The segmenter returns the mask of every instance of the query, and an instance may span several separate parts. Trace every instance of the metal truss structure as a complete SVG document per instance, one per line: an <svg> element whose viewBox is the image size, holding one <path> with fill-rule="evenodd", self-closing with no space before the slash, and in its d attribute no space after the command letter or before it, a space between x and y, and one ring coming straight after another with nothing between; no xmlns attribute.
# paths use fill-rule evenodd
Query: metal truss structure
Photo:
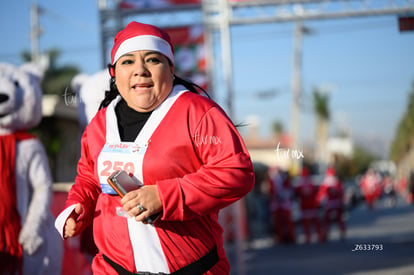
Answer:
<svg viewBox="0 0 414 275"><path fill-rule="evenodd" d="M351 17L373 16L376 15L409 14L414 12L414 1L410 0L256 0L248 0L244 1L224 1L229 11L227 19L230 25L243 24L250 24L291 21L304 20L327 19ZM213 26L219 26L219 23L225 11L219 10L224 6L219 4L223 0L203 0L203 8L208 19L208 23Z"/></svg>

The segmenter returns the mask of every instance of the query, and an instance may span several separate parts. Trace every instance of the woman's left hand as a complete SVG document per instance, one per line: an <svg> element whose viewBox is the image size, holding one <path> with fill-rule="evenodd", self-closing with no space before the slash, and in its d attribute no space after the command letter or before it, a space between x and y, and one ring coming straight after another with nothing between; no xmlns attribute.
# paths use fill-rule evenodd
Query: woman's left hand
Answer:
<svg viewBox="0 0 414 275"><path fill-rule="evenodd" d="M135 220L145 222L146 219L152 215L158 213L162 210L162 203L159 195L157 185L145 185L140 188L129 192L121 199L121 203L125 211L127 211L130 216L135 217Z"/></svg>

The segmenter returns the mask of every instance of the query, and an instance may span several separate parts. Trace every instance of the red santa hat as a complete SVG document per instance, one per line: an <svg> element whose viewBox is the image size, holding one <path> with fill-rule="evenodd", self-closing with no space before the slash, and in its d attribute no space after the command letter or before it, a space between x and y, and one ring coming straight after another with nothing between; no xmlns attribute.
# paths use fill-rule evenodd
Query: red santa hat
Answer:
<svg viewBox="0 0 414 275"><path fill-rule="evenodd" d="M111 51L111 64L114 65L121 56L132 51L145 50L153 50L164 54L174 65L174 50L169 34L158 27L152 25L140 23L135 21L128 24L124 29L118 32L114 39L114 45ZM113 70L111 70L111 75L114 76Z"/></svg>

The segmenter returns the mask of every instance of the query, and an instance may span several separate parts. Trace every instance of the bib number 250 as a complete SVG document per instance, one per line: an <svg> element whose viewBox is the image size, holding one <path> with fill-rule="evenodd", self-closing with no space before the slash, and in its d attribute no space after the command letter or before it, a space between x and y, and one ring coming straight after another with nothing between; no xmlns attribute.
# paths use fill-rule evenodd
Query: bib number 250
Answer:
<svg viewBox="0 0 414 275"><path fill-rule="evenodd" d="M100 174L100 176L107 177L111 175L111 173L117 170L124 170L128 173L133 174L135 173L135 168L133 162L130 162L114 161L107 160L102 163L103 164L103 168Z"/></svg>

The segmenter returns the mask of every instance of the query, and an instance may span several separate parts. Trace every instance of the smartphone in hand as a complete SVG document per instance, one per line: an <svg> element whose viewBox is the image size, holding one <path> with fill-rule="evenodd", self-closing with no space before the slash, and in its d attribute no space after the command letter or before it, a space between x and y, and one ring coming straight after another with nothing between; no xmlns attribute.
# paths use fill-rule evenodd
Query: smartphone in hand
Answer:
<svg viewBox="0 0 414 275"><path fill-rule="evenodd" d="M140 188L142 185L132 179L126 171L122 170L117 170L111 174L108 178L107 180L110 185L116 192L121 198L127 193L133 190Z"/></svg>
<svg viewBox="0 0 414 275"><path fill-rule="evenodd" d="M123 170L117 170L110 175L107 180L110 185L122 199L126 193L139 188L143 186L143 184L139 184L139 182L134 181L129 175L128 173ZM151 224L155 222L159 217L161 213L156 213L146 219L146 223L147 222Z"/></svg>

